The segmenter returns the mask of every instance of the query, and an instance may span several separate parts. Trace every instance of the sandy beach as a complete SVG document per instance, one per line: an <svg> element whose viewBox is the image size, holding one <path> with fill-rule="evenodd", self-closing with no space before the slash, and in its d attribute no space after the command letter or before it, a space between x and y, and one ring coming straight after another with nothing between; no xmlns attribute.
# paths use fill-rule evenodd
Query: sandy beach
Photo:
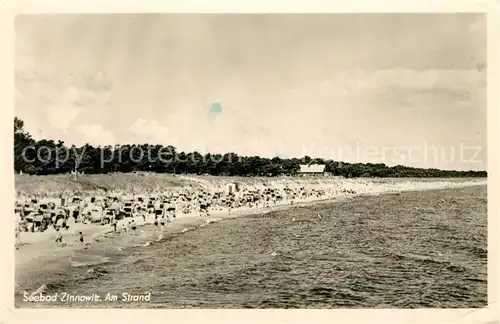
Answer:
<svg viewBox="0 0 500 324"><path fill-rule="evenodd" d="M300 305L331 307L328 300L335 299L335 305L363 305L363 299L353 291L337 286L350 281L369 280L374 273L358 264L392 268L391 276L406 276L405 272L398 274L400 266L417 271L410 280L418 284L427 271L436 271L446 281L432 289L442 293L461 280L469 287L467 291L456 291L456 297L444 299L438 296L430 299L418 292L422 299L408 299L399 301L401 305L461 305L460 296L465 296L478 305L484 302L482 291L485 273L480 261L470 263L463 253L484 261L486 251L481 238L486 187L482 185L467 185L444 189L420 190L366 194L255 210L240 211L236 213L214 213L211 223L207 225L200 217L189 215L180 216L163 231L137 217L138 229L124 233L103 233L109 226L86 227L86 241L94 234L95 239L85 249L80 245L76 235L66 234L64 240L69 246L56 248L51 236L20 248L16 254L16 307L50 307L64 304L27 303L22 300L24 292L44 291L48 293L97 294L132 292L154 292L154 303L71 303L72 307L181 307L240 306L267 308ZM309 279L330 289L318 291L314 286L306 293L307 300L288 303L286 298L258 293L260 299L248 294L255 289L255 279L267 280L267 293L278 293L271 280L281 280L287 287L280 295L301 288L291 283L294 271L304 271L315 264L325 270L313 270L324 278L319 281L313 276ZM401 251L393 247L401 236L413 237L417 246ZM217 294L232 293L231 304L224 304ZM446 236L457 241L460 251L452 252ZM344 281L339 281L329 273L336 267L342 277L349 275ZM386 294L370 292L373 298L388 298ZM186 288L191 286L202 294L191 293ZM477 233L462 230L474 225ZM227 282L223 291L219 285L224 277ZM378 306L389 305L387 301L377 300ZM244 285L244 294L237 293L239 285ZM427 286L434 280L433 275L425 280ZM431 247L427 237L435 237ZM252 245L257 251L248 250L247 245ZM346 234L360 236L352 240ZM245 278L237 279L242 270ZM317 247L326 244L325 251ZM323 220L317 218L320 213L324 216ZM336 283L325 283L328 278ZM332 298L333 291L340 295ZM353 270L356 276L349 279ZM329 231L323 226L333 226ZM320 244L318 239L327 241ZM161 287L173 287L165 290Z"/></svg>

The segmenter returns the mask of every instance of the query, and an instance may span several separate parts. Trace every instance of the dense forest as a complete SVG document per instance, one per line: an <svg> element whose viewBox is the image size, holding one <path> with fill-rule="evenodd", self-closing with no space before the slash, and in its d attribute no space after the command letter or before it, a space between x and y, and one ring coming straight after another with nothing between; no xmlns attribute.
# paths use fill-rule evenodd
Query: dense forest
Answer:
<svg viewBox="0 0 500 324"><path fill-rule="evenodd" d="M204 174L234 176L268 176L291 175L298 173L301 164L326 164L325 172L338 176L351 177L487 177L487 171L455 171L415 168L397 165L390 168L384 164L360 163L353 164L342 162L309 157L284 159L277 157L271 159L255 156L239 156L235 153L202 155L197 152L179 152L174 146L148 145L150 144L116 146L94 147L88 144L81 147L67 146L61 141L56 142L52 140L34 140L31 135L24 130L24 122L16 117L14 121L14 171L19 173L43 175L67 173L76 171L88 174L119 172L147 171L151 172L185 174Z"/></svg>

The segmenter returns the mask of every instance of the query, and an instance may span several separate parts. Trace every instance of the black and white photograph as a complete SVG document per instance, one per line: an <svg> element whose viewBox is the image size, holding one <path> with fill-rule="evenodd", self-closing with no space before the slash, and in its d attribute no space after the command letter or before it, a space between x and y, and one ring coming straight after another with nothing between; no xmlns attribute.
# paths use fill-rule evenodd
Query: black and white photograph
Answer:
<svg viewBox="0 0 500 324"><path fill-rule="evenodd" d="M487 45L487 16L485 12L427 13L104 13L18 14L14 21L14 94L13 143L15 243L14 313L18 309L439 309L480 309L488 306L488 220Z"/></svg>

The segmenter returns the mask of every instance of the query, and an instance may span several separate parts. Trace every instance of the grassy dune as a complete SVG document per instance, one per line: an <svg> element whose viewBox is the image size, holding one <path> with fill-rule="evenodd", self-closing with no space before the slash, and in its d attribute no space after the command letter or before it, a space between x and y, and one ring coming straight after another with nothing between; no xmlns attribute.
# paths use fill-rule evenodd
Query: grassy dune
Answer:
<svg viewBox="0 0 500 324"><path fill-rule="evenodd" d="M184 175L162 174L155 173L151 174L117 173L111 174L81 175L75 177L71 175L51 175L45 176L23 175L16 175L15 179L16 191L28 194L38 194L44 196L50 196L57 195L63 192L72 192L82 195L87 195L100 194L111 191L126 192L134 192L141 193L180 188L209 188L225 187L228 183L236 182L246 186L270 186L278 183L282 184L287 183L313 183L338 181L338 179L331 178L327 179L321 178L294 178L290 177L278 178L254 177L228 177L204 175L203 176L193 175Z"/></svg>
<svg viewBox="0 0 500 324"><path fill-rule="evenodd" d="M45 197L57 196L65 191L84 196L102 194L108 192L147 193L156 191L160 192L171 189L184 188L223 188L229 183L234 182L238 183L243 187L296 186L325 184L330 185L337 185L344 188L355 187L367 183L379 186L395 186L399 187L403 184L411 186L412 184L426 182L454 183L468 181L482 181L486 179L467 179L463 178L451 179L430 179L392 178L346 179L335 177L281 177L277 178L259 177L230 177L203 175L202 176L192 175L153 174L143 173L136 174L132 173L115 173L111 174L81 175L75 177L69 174L61 175L36 176L32 175L15 175L16 192L27 194L38 194Z"/></svg>
<svg viewBox="0 0 500 324"><path fill-rule="evenodd" d="M29 194L37 193L43 196L47 196L56 195L63 192L72 192L83 195L89 195L111 191L137 191L141 192L158 190L195 185L196 183L184 180L169 174L139 175L135 174L117 173L115 174L79 175L76 177L69 175L54 175L44 176L22 175L16 175L15 179L16 191Z"/></svg>

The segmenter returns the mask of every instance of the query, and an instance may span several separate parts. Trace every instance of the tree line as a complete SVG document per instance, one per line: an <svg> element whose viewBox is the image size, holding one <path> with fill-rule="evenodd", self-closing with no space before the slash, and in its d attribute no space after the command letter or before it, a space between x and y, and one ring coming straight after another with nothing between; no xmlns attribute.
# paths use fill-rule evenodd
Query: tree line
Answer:
<svg viewBox="0 0 500 324"><path fill-rule="evenodd" d="M203 174L233 176L273 176L298 174L301 164L325 164L325 171L332 175L348 177L487 177L487 171L456 171L433 169L416 168L400 165L391 167L381 163L348 163L306 156L302 158L268 158L256 156L240 156L234 153L218 154L212 154L208 153L203 155L198 152L180 152L173 146L151 145L147 144L97 147L87 144L81 147L68 146L62 141L44 140L35 140L29 133L24 130L24 122L15 116L14 123L14 172L21 173L39 175L62 174L72 172L81 172L87 174L94 174L116 172L129 172L142 171L162 173L189 174Z"/></svg>

